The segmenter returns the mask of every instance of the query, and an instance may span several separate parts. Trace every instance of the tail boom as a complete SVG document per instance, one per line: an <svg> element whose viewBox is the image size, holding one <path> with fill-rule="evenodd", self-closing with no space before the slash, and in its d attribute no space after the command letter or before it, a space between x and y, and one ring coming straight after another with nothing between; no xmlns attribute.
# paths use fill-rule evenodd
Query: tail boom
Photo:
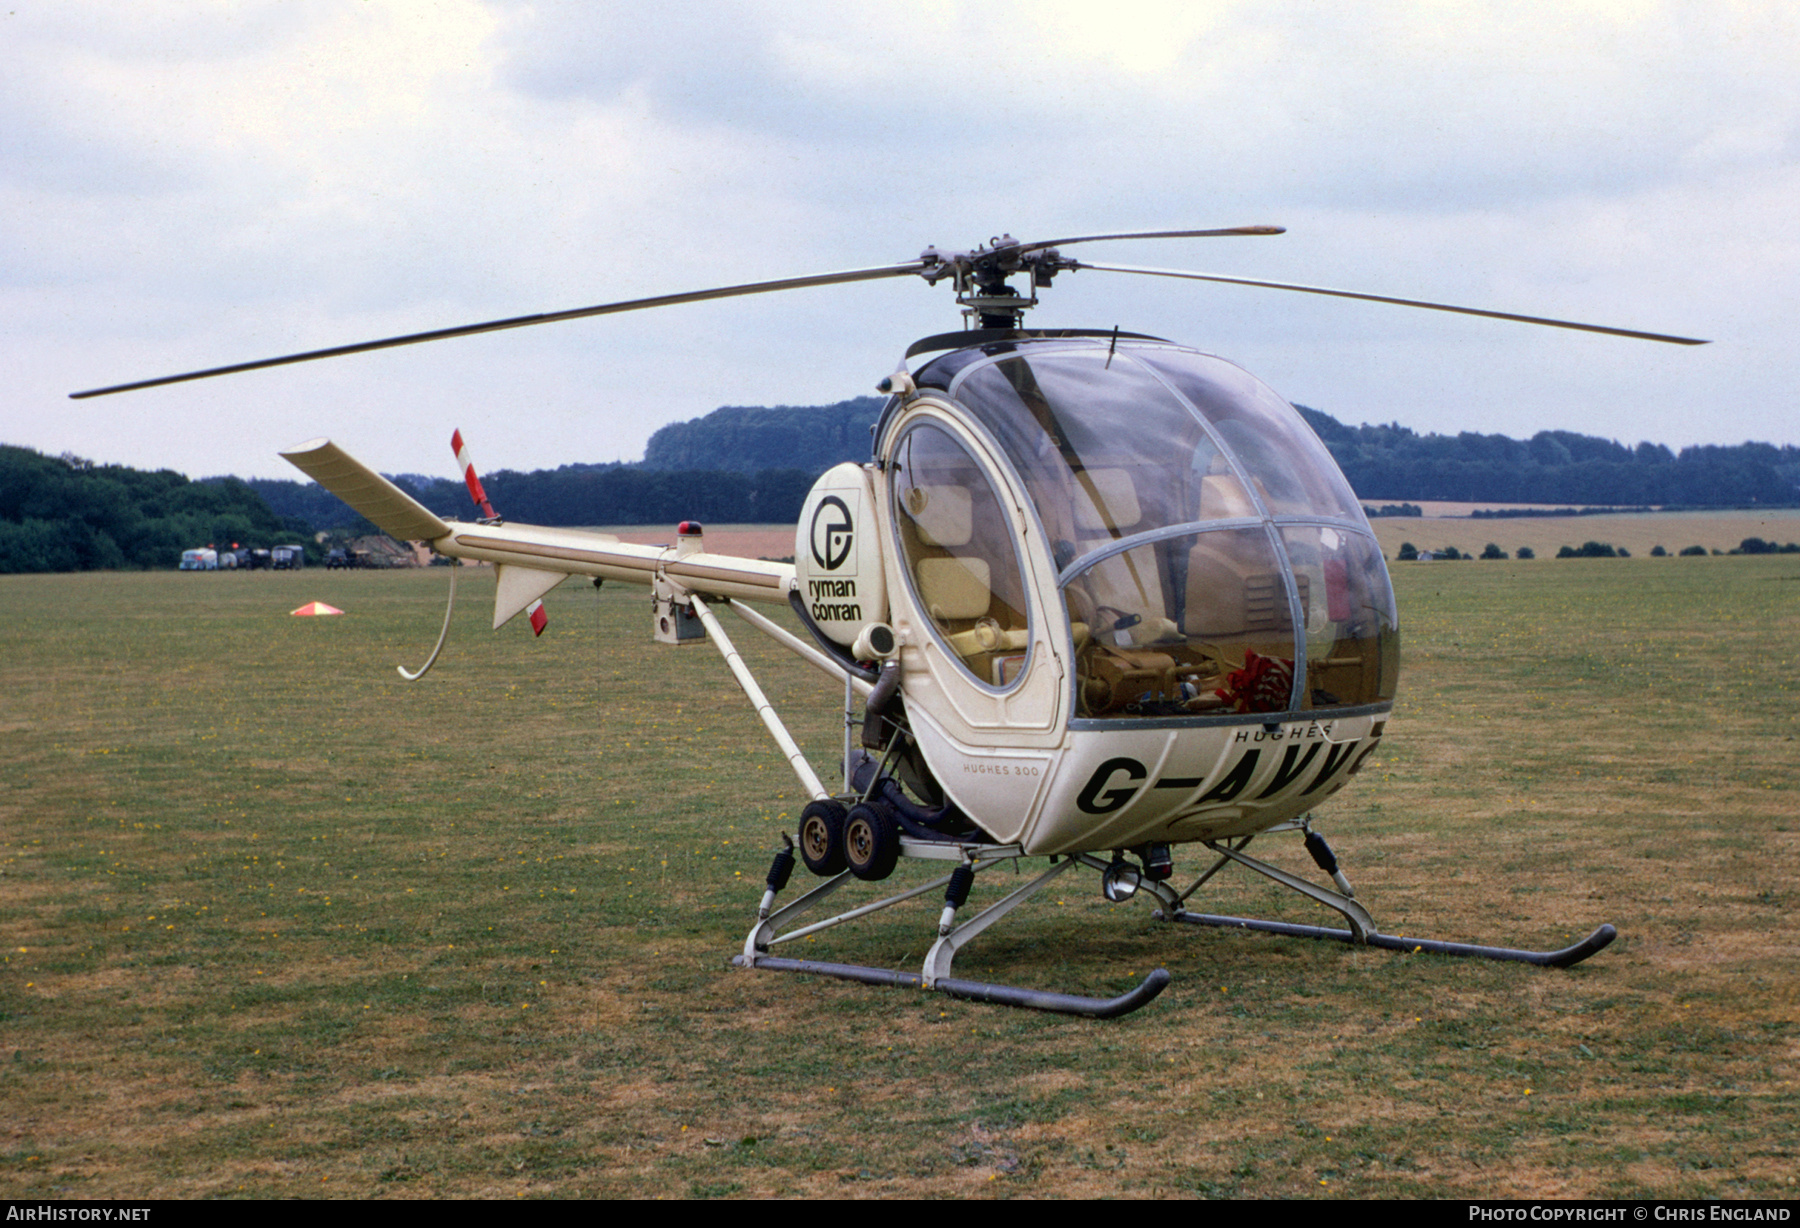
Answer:
<svg viewBox="0 0 1800 1228"><path fill-rule="evenodd" d="M496 627L548 590L526 582L526 572L578 575L668 589L676 594L704 594L750 601L785 603L796 576L793 565L694 550L699 538L688 538L682 547L639 545L621 542L611 535L575 529L515 524L444 521L395 484L326 439L315 439L280 454L390 535L401 540L427 540L435 552L448 557L489 562L521 573L507 593L505 616L497 604Z"/></svg>

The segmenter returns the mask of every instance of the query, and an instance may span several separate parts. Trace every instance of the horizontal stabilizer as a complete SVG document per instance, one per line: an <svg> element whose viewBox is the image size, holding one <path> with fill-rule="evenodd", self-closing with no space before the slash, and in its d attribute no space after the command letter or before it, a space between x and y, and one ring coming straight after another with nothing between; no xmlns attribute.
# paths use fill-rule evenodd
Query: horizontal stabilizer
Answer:
<svg viewBox="0 0 1800 1228"><path fill-rule="evenodd" d="M392 482L360 462L329 440L321 438L297 445L279 454L389 535L403 541L421 540L434 541L450 532L450 526Z"/></svg>
<svg viewBox="0 0 1800 1228"><path fill-rule="evenodd" d="M537 601L567 577L567 572L547 571L507 564L497 565L497 587L493 626L496 631L520 612Z"/></svg>

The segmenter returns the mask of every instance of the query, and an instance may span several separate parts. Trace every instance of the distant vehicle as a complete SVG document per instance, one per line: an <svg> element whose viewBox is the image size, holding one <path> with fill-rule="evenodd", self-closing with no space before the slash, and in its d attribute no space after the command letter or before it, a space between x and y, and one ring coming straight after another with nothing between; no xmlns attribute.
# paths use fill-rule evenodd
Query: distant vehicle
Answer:
<svg viewBox="0 0 1800 1228"><path fill-rule="evenodd" d="M183 551L178 570L217 570L219 565L217 552L210 548L197 548Z"/></svg>
<svg viewBox="0 0 1800 1228"><path fill-rule="evenodd" d="M325 560L326 569L346 569L358 566L358 561L352 553L343 547L335 547L327 553Z"/></svg>
<svg viewBox="0 0 1800 1228"><path fill-rule="evenodd" d="M304 548L298 545L275 546L270 552L274 570L302 569L304 563Z"/></svg>

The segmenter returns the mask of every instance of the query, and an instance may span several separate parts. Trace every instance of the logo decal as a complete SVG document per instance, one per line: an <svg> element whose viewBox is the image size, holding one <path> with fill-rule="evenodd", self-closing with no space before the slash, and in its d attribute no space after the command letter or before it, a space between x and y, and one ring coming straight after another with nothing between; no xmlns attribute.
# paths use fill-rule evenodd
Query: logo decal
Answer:
<svg viewBox="0 0 1800 1228"><path fill-rule="evenodd" d="M849 556L854 538L853 524L850 512L845 502L836 495L827 495L821 501L815 512L810 528L810 545L813 558L824 570L836 570ZM828 509L834 509L836 515L827 517Z"/></svg>

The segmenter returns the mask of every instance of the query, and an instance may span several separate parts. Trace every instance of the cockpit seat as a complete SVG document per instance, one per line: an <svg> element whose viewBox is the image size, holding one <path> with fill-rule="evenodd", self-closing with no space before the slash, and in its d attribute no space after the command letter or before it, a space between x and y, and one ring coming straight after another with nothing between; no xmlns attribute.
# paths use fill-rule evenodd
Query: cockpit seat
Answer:
<svg viewBox="0 0 1800 1228"><path fill-rule="evenodd" d="M1271 568L1269 553L1256 537L1233 532L1203 534L1189 553L1185 616L1187 634L1207 640L1270 637L1291 639L1293 626L1286 588L1279 572ZM1308 599L1308 577L1303 573L1296 575L1303 609Z"/></svg>
<svg viewBox="0 0 1800 1228"><path fill-rule="evenodd" d="M1165 605L1163 584L1150 551L1139 549L1104 559L1088 570L1084 580L1086 604L1091 604L1104 629L1120 618L1135 616L1142 635L1157 639L1174 627L1162 627ZM1145 518L1132 473L1125 468L1089 468L1075 474L1080 492L1074 501L1078 554L1086 554L1139 531Z"/></svg>
<svg viewBox="0 0 1800 1228"><path fill-rule="evenodd" d="M942 625L953 625L958 622L983 618L988 614L992 596L988 563L982 559L953 557L927 557L917 560L916 574L920 596L930 615Z"/></svg>
<svg viewBox="0 0 1800 1228"><path fill-rule="evenodd" d="M1243 486L1235 477L1228 474L1210 474L1200 478L1199 517L1204 520L1216 520L1258 517L1257 509Z"/></svg>
<svg viewBox="0 0 1800 1228"><path fill-rule="evenodd" d="M1076 475L1083 497L1075 499L1075 520L1077 531L1085 537L1123 537L1136 529L1144 518L1131 474L1124 468L1099 468L1081 471Z"/></svg>

